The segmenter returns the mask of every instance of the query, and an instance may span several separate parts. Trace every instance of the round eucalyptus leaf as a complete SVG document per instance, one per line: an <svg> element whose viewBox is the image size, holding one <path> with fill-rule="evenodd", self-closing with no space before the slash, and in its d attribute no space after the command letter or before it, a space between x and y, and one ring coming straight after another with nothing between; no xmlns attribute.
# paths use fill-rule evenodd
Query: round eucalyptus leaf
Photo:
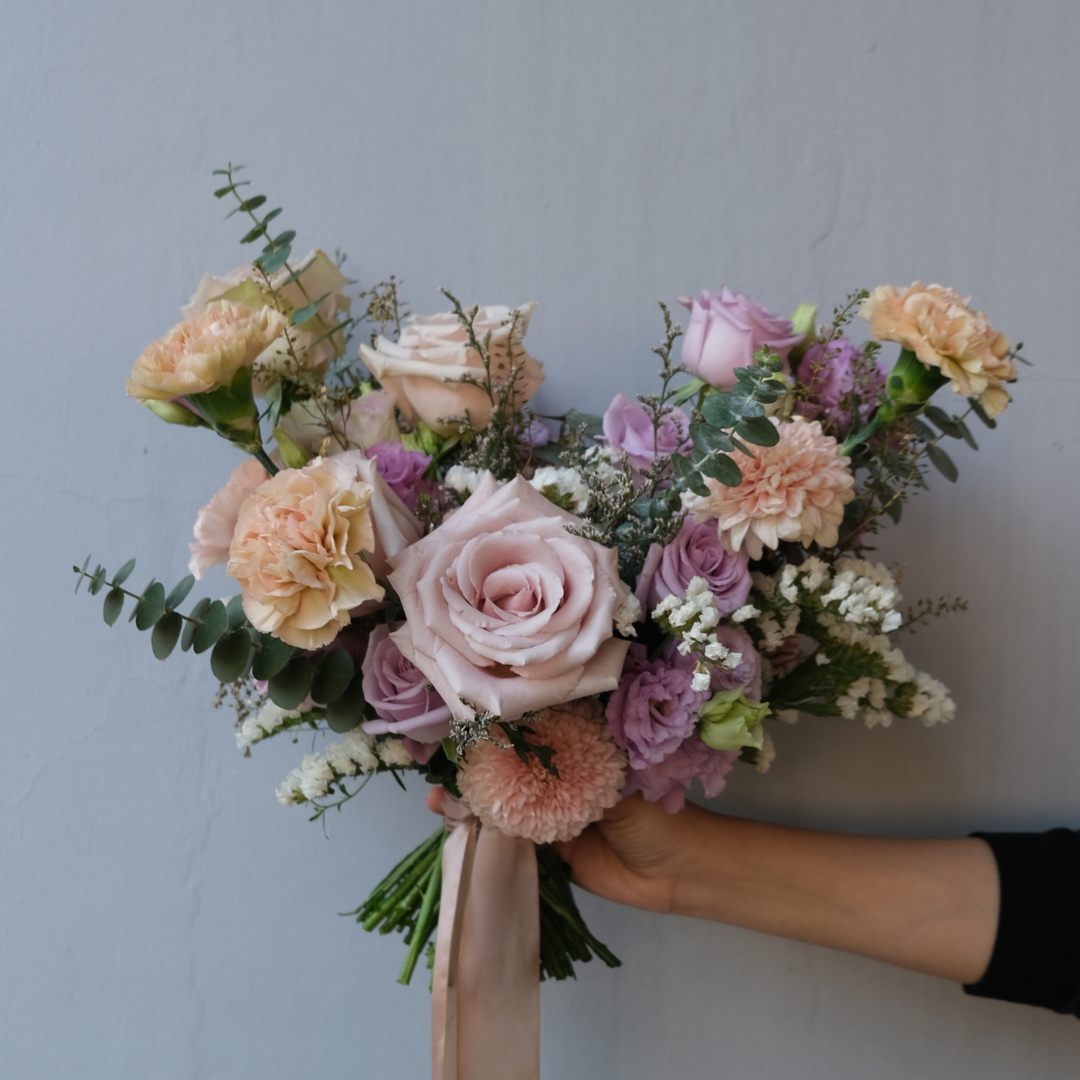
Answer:
<svg viewBox="0 0 1080 1080"><path fill-rule="evenodd" d="M722 454L707 459L702 463L701 470L703 474L717 480L726 486L734 487L740 484L742 479L741 471L736 463L730 458Z"/></svg>
<svg viewBox="0 0 1080 1080"><path fill-rule="evenodd" d="M227 619L225 606L219 599L211 603L201 617L201 622L194 632L193 639L194 653L199 654L208 650L224 635L227 629Z"/></svg>
<svg viewBox="0 0 1080 1080"><path fill-rule="evenodd" d="M337 700L348 688L355 674L355 667L352 657L345 649L337 648L327 652L319 665L311 684L311 696L316 703L327 705Z"/></svg>
<svg viewBox="0 0 1080 1080"><path fill-rule="evenodd" d="M294 650L293 646L269 634L261 634L258 640L258 645L252 668L252 675L259 680L268 680L279 674L293 656Z"/></svg>
<svg viewBox="0 0 1080 1080"><path fill-rule="evenodd" d="M136 559L131 559L126 562L114 576L112 580L112 585L120 585L128 578L135 567L136 563Z"/></svg>
<svg viewBox="0 0 1080 1080"><path fill-rule="evenodd" d="M112 588L106 595L103 607L103 615L105 623L110 626L114 625L122 611L125 597L123 592L117 588Z"/></svg>
<svg viewBox="0 0 1080 1080"><path fill-rule="evenodd" d="M279 673L269 680L268 691L271 700L281 708L289 710L297 708L309 694L313 675L313 665L310 659L304 656L294 656Z"/></svg>
<svg viewBox="0 0 1080 1080"><path fill-rule="evenodd" d="M175 612L169 611L164 614L155 625L152 634L151 643L155 657L160 660L166 659L174 649L180 635L183 623L181 616Z"/></svg>
<svg viewBox="0 0 1080 1080"><path fill-rule="evenodd" d="M211 655L211 668L214 675L221 683L231 683L242 677L247 667L251 651L251 636L245 627L226 633L216 644Z"/></svg>
<svg viewBox="0 0 1080 1080"><path fill-rule="evenodd" d="M172 610L179 606L186 598L190 592L195 582L194 576L189 574L178 583L168 594L165 601L165 605L167 609Z"/></svg>
<svg viewBox="0 0 1080 1080"><path fill-rule="evenodd" d="M246 619L243 607L241 594L235 594L228 602L226 606L226 611L228 623L228 629L232 631L242 626Z"/></svg>
<svg viewBox="0 0 1080 1080"><path fill-rule="evenodd" d="M194 634L197 628L198 621L203 618L211 603L210 598L204 597L195 604L189 616L189 621L185 621L181 638L181 649L186 652L191 648Z"/></svg>
<svg viewBox="0 0 1080 1080"><path fill-rule="evenodd" d="M164 586L159 582L153 582L146 590L137 604L134 617L137 628L142 631L151 628L165 613L165 595Z"/></svg>
<svg viewBox="0 0 1080 1080"><path fill-rule="evenodd" d="M339 734L343 734L355 728L362 721L365 704L362 685L362 675L357 672L347 688L326 710L326 720L331 730Z"/></svg>

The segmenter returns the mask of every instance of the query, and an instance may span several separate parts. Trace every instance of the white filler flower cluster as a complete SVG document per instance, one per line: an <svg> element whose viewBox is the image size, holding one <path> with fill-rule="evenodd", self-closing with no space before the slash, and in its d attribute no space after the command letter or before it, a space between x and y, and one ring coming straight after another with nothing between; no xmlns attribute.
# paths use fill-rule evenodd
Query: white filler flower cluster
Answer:
<svg viewBox="0 0 1080 1080"><path fill-rule="evenodd" d="M345 777L374 773L381 763L389 767L407 767L414 762L400 740L391 738L378 741L358 727L343 735L343 741L327 745L322 753L305 755L299 768L292 770L277 791L278 800L285 807L329 795L331 784Z"/></svg>
<svg viewBox="0 0 1080 1080"><path fill-rule="evenodd" d="M693 674L692 686L695 691L706 691L710 686L709 665L735 670L742 661L742 654L731 651L718 640L712 629L718 625L720 618L716 597L711 593L704 578L695 576L689 584L684 598L673 594L662 599L652 613L652 619L665 630L681 639L677 649L684 657L694 651L704 658L705 664L700 659Z"/></svg>

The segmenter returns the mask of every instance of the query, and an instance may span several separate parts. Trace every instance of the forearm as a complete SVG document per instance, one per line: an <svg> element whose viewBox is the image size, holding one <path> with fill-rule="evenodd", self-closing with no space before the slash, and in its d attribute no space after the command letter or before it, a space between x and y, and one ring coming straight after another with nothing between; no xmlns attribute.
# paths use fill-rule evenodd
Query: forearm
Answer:
<svg viewBox="0 0 1080 1080"><path fill-rule="evenodd" d="M892 840L792 829L712 814L687 806L679 862L671 884L672 911L850 952L960 982L976 982L986 969L994 943L998 913L998 881L996 865L989 847L981 840Z"/></svg>

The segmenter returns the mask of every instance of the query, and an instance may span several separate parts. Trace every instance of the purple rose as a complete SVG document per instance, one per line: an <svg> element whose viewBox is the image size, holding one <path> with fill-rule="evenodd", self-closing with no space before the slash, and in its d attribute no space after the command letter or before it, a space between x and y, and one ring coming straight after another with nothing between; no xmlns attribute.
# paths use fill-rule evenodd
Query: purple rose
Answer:
<svg viewBox="0 0 1080 1080"><path fill-rule="evenodd" d="M664 548L654 544L649 550L634 593L646 612L651 612L663 598L669 595L683 596L693 577L702 577L716 598L720 616L728 615L746 604L752 584L748 566L749 556L746 550L736 553L727 552L719 538L716 521L704 521L696 524L687 519L674 540Z"/></svg>
<svg viewBox="0 0 1080 1080"><path fill-rule="evenodd" d="M725 285L718 295L703 291L698 299L680 298L680 302L691 310L690 324L683 339L682 363L698 377L715 386L730 386L736 382L735 368L751 366L755 352L766 346L786 361L789 350L804 339L804 335L796 333L792 323L768 312L745 295L731 292Z"/></svg>
<svg viewBox="0 0 1080 1080"><path fill-rule="evenodd" d="M669 454L689 447L689 421L682 409L674 408L664 416L655 435L652 421L641 403L619 392L615 397L603 417L603 434L610 445L626 452L632 467L641 470L647 469L658 454Z"/></svg>
<svg viewBox="0 0 1080 1080"><path fill-rule="evenodd" d="M748 698L759 702L761 695L761 659L748 633L739 626L718 625L713 631L718 641L731 652L741 654L741 662L733 669L714 667L710 668L711 678L710 694L723 690L744 689ZM685 670L690 675L697 661L693 654L684 656L677 651L678 638L665 649L664 660L669 666Z"/></svg>
<svg viewBox="0 0 1080 1080"><path fill-rule="evenodd" d="M675 751L693 733L698 720L698 708L710 694L692 690L690 669L675 667L662 660L649 662L644 645L630 645L620 684L608 702L605 712L614 740L627 752L631 769L642 769L659 763Z"/></svg>
<svg viewBox="0 0 1080 1080"><path fill-rule="evenodd" d="M695 735L683 742L679 748L659 764L640 770L630 770L627 775L627 783L622 794L627 795L640 790L648 801L659 801L669 813L677 813L684 808L686 791L695 777L701 778L706 798L714 798L722 792L726 784L726 777L739 755L739 751L716 751L707 746Z"/></svg>
<svg viewBox="0 0 1080 1080"><path fill-rule="evenodd" d="M371 735L389 733L407 736L419 743L434 743L450 735L450 710L429 683L426 676L402 655L397 645L389 636L389 628L381 623L371 633L362 666L362 683L365 699L373 707L379 718L365 723L364 730Z"/></svg>
<svg viewBox="0 0 1080 1080"><path fill-rule="evenodd" d="M389 486L402 500L411 512L416 510L418 497L423 491L435 498L439 488L433 481L423 480L423 473L431 461L431 457L419 451L406 449L400 442L384 441L372 445L367 452L368 457L375 459L376 470Z"/></svg>
<svg viewBox="0 0 1080 1080"><path fill-rule="evenodd" d="M809 390L810 397L797 403L798 412L809 419L824 419L844 428L852 424L850 409L840 410L842 399L855 392L860 400L858 423L865 422L876 405L878 397L885 388L886 374L877 364L870 365L864 364L862 353L842 335L829 344L827 357L824 343L819 343L808 349L799 362L798 377Z"/></svg>

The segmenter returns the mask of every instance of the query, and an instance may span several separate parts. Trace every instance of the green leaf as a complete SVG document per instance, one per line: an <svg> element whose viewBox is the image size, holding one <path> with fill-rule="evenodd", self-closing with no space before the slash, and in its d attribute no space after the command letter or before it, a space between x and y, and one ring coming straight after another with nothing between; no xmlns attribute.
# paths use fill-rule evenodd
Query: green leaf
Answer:
<svg viewBox="0 0 1080 1080"><path fill-rule="evenodd" d="M365 704L362 685L362 675L357 673L349 684L347 688L326 710L326 720L331 730L339 734L343 734L355 728L362 721Z"/></svg>
<svg viewBox="0 0 1080 1080"><path fill-rule="evenodd" d="M741 483L742 479L741 471L738 466L730 457L720 454L715 457L711 457L702 462L701 471L704 475L717 480L726 486L734 487Z"/></svg>
<svg viewBox="0 0 1080 1080"><path fill-rule="evenodd" d="M251 652L251 638L246 628L241 628L225 634L216 644L211 655L211 668L214 675L221 683L231 683L242 677L246 669Z"/></svg>
<svg viewBox="0 0 1080 1080"><path fill-rule="evenodd" d="M686 485L690 491L699 496L704 497L708 497L711 493L709 488L702 479L700 474L695 470L685 478Z"/></svg>
<svg viewBox="0 0 1080 1080"><path fill-rule="evenodd" d="M183 618L174 611L167 611L155 625L153 631L151 641L153 652L157 659L164 660L169 656L175 647L183 626Z"/></svg>
<svg viewBox="0 0 1080 1080"><path fill-rule="evenodd" d="M197 601L184 624L181 640L181 649L186 652L192 647L194 634L197 628L198 622L203 619L211 604L211 600L208 596Z"/></svg>
<svg viewBox="0 0 1080 1080"><path fill-rule="evenodd" d="M226 606L227 623L229 631L233 631L239 628L246 621L246 617L243 607L242 594L237 594L230 598Z"/></svg>
<svg viewBox="0 0 1080 1080"><path fill-rule="evenodd" d="M979 448L969 429L962 419L957 418L956 423L961 435L971 448L977 451Z"/></svg>
<svg viewBox="0 0 1080 1080"><path fill-rule="evenodd" d="M122 611L125 598L124 594L119 588L112 588L106 595L103 606L103 615L105 623L110 626L114 625Z"/></svg>
<svg viewBox="0 0 1080 1080"><path fill-rule="evenodd" d="M722 430L700 423L690 423L689 430L694 445L705 454L710 454L716 450L729 451L732 447L731 441Z"/></svg>
<svg viewBox="0 0 1080 1080"><path fill-rule="evenodd" d="M257 650L253 664L252 673L255 678L262 681L271 679L279 673L292 658L294 651L293 646L270 634L264 634L259 637Z"/></svg>
<svg viewBox="0 0 1080 1080"><path fill-rule="evenodd" d="M288 244L283 247L261 254L255 261L266 275L271 275L281 268L287 261L291 253L291 248Z"/></svg>
<svg viewBox="0 0 1080 1080"><path fill-rule="evenodd" d="M730 405L731 411L741 418L756 418L765 416L764 405L748 397L744 397L736 393L732 395Z"/></svg>
<svg viewBox="0 0 1080 1080"><path fill-rule="evenodd" d="M89 554L84 561L81 570L78 566L73 566L73 569L78 575L75 591L77 595L83 581L88 566L90 562L91 557Z"/></svg>
<svg viewBox="0 0 1080 1080"><path fill-rule="evenodd" d="M240 243L243 244L251 243L267 232L267 225L264 220L255 226L241 238Z"/></svg>
<svg viewBox="0 0 1080 1080"><path fill-rule="evenodd" d="M328 292L317 300L293 312L290 320L292 324L298 326L306 322L317 314L323 303L332 293Z"/></svg>
<svg viewBox="0 0 1080 1080"><path fill-rule="evenodd" d="M141 632L156 624L165 613L165 595L164 586L159 582L153 582L145 591L135 608L135 620L136 626Z"/></svg>
<svg viewBox="0 0 1080 1080"><path fill-rule="evenodd" d="M282 212L282 208L279 207L267 212L262 219L262 224L266 225L279 216Z"/></svg>
<svg viewBox="0 0 1080 1080"><path fill-rule="evenodd" d="M702 407L702 412L707 423L713 427L727 430L735 426L739 418L731 410L729 406L730 400L728 395L716 395L707 397Z"/></svg>
<svg viewBox="0 0 1080 1080"><path fill-rule="evenodd" d="M313 672L312 660L304 656L294 656L281 671L269 680L268 692L271 700L281 708L291 710L297 708L309 694Z"/></svg>
<svg viewBox="0 0 1080 1080"><path fill-rule="evenodd" d="M670 399L670 404L677 406L682 404L698 393L701 389L707 385L703 379L696 377L689 382L678 388Z"/></svg>
<svg viewBox="0 0 1080 1080"><path fill-rule="evenodd" d="M355 674L355 667L352 657L345 649L335 648L326 653L319 665L311 684L311 696L316 703L326 705L333 703L347 690Z"/></svg>
<svg viewBox="0 0 1080 1080"><path fill-rule="evenodd" d="M179 606L187 597L194 585L195 579L193 575L189 574L182 579L169 593L166 598L165 603L166 608L171 611Z"/></svg>
<svg viewBox="0 0 1080 1080"><path fill-rule="evenodd" d="M949 437L958 439L962 437L957 423L941 409L936 406L927 404L924 409L924 415L940 430Z"/></svg>
<svg viewBox="0 0 1080 1080"><path fill-rule="evenodd" d="M112 585L117 586L121 584L128 578L135 567L136 563L136 559L131 559L126 562L114 576L112 580Z"/></svg>
<svg viewBox="0 0 1080 1080"><path fill-rule="evenodd" d="M900 498L896 498L886 504L885 509L892 520L895 524L899 524L901 518L903 503Z"/></svg>
<svg viewBox="0 0 1080 1080"><path fill-rule="evenodd" d="M677 453L673 453L670 458L671 463L676 473L685 479L696 471L690 460L686 457Z"/></svg>
<svg viewBox="0 0 1080 1080"><path fill-rule="evenodd" d="M575 431L584 425L586 435L592 438L596 438L603 434L603 421L601 417L595 415L582 412L576 409L570 409L563 418L569 429Z"/></svg>
<svg viewBox="0 0 1080 1080"><path fill-rule="evenodd" d="M915 435L927 442L933 441L937 436L929 426L916 418L912 418L910 421L911 428Z"/></svg>
<svg viewBox="0 0 1080 1080"><path fill-rule="evenodd" d="M926 448L927 456L936 469L950 482L955 482L958 477L958 471L949 456L935 444L928 444Z"/></svg>
<svg viewBox="0 0 1080 1080"><path fill-rule="evenodd" d="M96 569L89 586L90 595L97 595L105 583L107 572L105 568L99 565Z"/></svg>
<svg viewBox="0 0 1080 1080"><path fill-rule="evenodd" d="M238 210L241 212L247 213L255 210L262 206L267 200L266 195L256 195L240 203Z"/></svg>
<svg viewBox="0 0 1080 1080"><path fill-rule="evenodd" d="M975 414L987 427L992 429L996 428L997 424L996 420L989 417L978 398L973 397L968 399L970 405Z"/></svg>
<svg viewBox="0 0 1080 1080"><path fill-rule="evenodd" d="M214 191L213 196L220 199L234 190L234 185L230 184ZM215 174L221 173L221 170L215 170Z"/></svg>
<svg viewBox="0 0 1080 1080"><path fill-rule="evenodd" d="M775 445L779 442L779 431L766 416L742 419L734 429L737 435L748 442L755 445L768 447Z"/></svg>
<svg viewBox="0 0 1080 1080"><path fill-rule="evenodd" d="M192 642L195 653L200 654L211 648L226 633L228 622L225 605L219 600L215 600L210 604L201 618L200 624L194 632Z"/></svg>
<svg viewBox="0 0 1080 1080"><path fill-rule="evenodd" d="M271 249L276 249L285 246L291 246L292 242L295 238L296 234L294 230L286 230L273 239L267 246Z"/></svg>

